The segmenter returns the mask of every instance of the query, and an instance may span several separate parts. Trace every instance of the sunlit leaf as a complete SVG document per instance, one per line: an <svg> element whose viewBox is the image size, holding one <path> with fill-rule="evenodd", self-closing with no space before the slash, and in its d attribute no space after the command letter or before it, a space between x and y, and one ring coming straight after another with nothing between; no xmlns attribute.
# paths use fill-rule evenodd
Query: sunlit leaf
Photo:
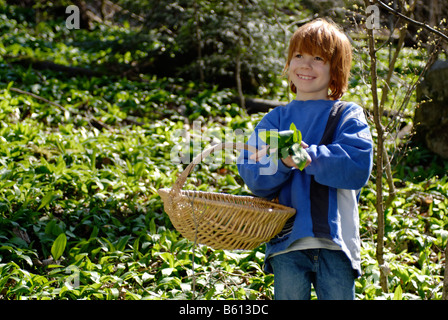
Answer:
<svg viewBox="0 0 448 320"><path fill-rule="evenodd" d="M56 261L61 257L64 252L66 246L67 240L66 234L62 233L56 238L51 248L51 253L53 257L54 260Z"/></svg>

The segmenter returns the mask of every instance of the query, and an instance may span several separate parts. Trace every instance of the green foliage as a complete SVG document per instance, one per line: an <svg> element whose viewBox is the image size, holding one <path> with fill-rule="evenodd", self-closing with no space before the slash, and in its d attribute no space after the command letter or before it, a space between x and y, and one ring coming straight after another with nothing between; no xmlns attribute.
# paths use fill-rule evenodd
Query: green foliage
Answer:
<svg viewBox="0 0 448 320"><path fill-rule="evenodd" d="M234 92L214 86L202 85L176 77L163 78L145 74L138 82L122 78L96 77L72 77L60 72L37 70L7 61L6 55L15 56L24 55L65 64L82 66L111 59L125 63L142 56L145 49L161 50L162 46L173 45L169 49L179 56L175 42L160 38L140 44L141 53L116 50L137 33L133 28L99 26L90 33L81 30L70 32L53 20L34 25L31 12L0 3L0 299L273 299L273 275L263 273L264 246L252 251L221 251L202 246L195 247L176 232L163 210L161 201L156 192L158 188L171 186L184 165L171 162L170 153L176 144L175 132L196 120L201 120L203 134L222 140L229 128L251 131L262 115L248 115L233 102ZM448 236L448 196L447 163L410 141L396 154L394 167L398 194L386 214L386 259L389 263L389 294L383 294L378 284L379 271L375 256L376 225L374 181L370 181L360 195L360 210L363 276L356 280L356 291L358 299L441 299L444 252ZM237 173L236 164L203 164L190 175L185 188L241 194L249 193ZM353 86L346 98L368 106L369 98L362 86L363 52L357 52L358 62L354 69ZM408 77L416 77L409 65L420 66L419 59L402 59L398 67ZM18 92L14 88L30 92L56 104L52 104ZM278 89L261 91L278 98ZM192 25L177 25L186 33ZM261 33L261 26L254 26L254 36ZM409 50L408 55L422 57L419 52ZM412 114L411 103L405 114ZM201 147L211 142L203 139ZM403 93L395 87L397 97ZM231 4L221 3L223 8ZM273 87L280 83L275 79Z"/></svg>
<svg viewBox="0 0 448 320"><path fill-rule="evenodd" d="M294 123L291 123L289 130L281 131L261 131L259 134L260 139L269 144L273 149L277 149L269 156L275 160L273 161L278 161L279 155L280 155L282 159L291 156L292 159L301 171L305 167L307 160L307 153L301 145L302 139L302 135L300 131L296 127Z"/></svg>
<svg viewBox="0 0 448 320"><path fill-rule="evenodd" d="M234 86L235 71L236 63L234 58L236 54L240 54L242 73L242 80L246 89L254 91L258 89L264 93L272 94L278 91L276 84L284 64L284 53L286 49L285 35L279 23L288 24L293 21L288 15L280 14L274 15L274 1L269 0L235 1L211 1L207 0L181 1L164 0L160 1L142 0L137 2L126 0L120 0L121 5L144 17L147 22L143 28L155 39L158 45L153 47L149 55L155 61L164 61L164 71L186 78L196 80L200 79L200 69L203 74L205 81L215 82L219 81ZM277 7L296 11L300 18L308 17L308 11L300 8L288 1L275 1Z"/></svg>

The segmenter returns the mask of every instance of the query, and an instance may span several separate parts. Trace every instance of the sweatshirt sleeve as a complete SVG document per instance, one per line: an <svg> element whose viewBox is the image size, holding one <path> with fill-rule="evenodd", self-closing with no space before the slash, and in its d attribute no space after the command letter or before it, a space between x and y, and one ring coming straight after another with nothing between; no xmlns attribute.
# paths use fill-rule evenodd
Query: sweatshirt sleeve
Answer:
<svg viewBox="0 0 448 320"><path fill-rule="evenodd" d="M306 149L312 160L311 164L304 169L306 173L314 176L315 180L321 184L336 188L357 190L363 187L367 183L372 169L373 155L373 145L370 130L361 107L357 106L345 111L337 130L332 144L326 145L311 145Z"/></svg>
<svg viewBox="0 0 448 320"><path fill-rule="evenodd" d="M238 158L237 165L239 173L247 185L254 195L268 199L272 199L276 197L284 182L286 182L290 177L292 169L284 165L280 159L276 161L269 157L269 154L265 156L257 162L248 158L253 154L247 150L243 150ZM259 140L258 133L262 130L277 130L278 126L276 122L275 114L267 114L256 127L249 139L247 143L260 149L267 144L260 139Z"/></svg>

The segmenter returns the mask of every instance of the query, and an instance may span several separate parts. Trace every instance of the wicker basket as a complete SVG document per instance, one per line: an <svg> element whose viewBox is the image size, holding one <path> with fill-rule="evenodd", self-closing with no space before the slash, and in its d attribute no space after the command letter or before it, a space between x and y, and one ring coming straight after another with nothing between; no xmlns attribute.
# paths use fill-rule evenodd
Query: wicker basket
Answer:
<svg viewBox="0 0 448 320"><path fill-rule="evenodd" d="M229 250L238 249L250 250L269 240L280 232L287 220L295 214L295 209L284 206L261 198L200 191L181 190L188 176L196 164L213 152L224 149L245 149L257 152L255 148L242 143L221 143L205 150L197 156L193 160L181 174L171 189L164 188L157 190L164 203L164 208L175 228L186 238L197 243L204 244L216 249L225 249Z"/></svg>

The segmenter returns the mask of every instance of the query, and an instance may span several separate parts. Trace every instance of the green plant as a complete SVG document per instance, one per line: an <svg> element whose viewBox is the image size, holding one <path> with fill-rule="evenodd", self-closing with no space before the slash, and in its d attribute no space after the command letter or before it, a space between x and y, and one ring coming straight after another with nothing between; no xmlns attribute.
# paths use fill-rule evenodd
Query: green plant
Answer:
<svg viewBox="0 0 448 320"><path fill-rule="evenodd" d="M286 158L290 156L299 169L303 170L307 162L308 157L306 151L301 145L302 141L302 135L300 131L296 127L294 123L291 123L289 130L281 131L270 130L268 131L260 131L259 134L260 139L267 143L272 144L276 150L271 149L271 157L276 161L278 161L279 153L281 158ZM278 147L279 152L276 151Z"/></svg>
<svg viewBox="0 0 448 320"><path fill-rule="evenodd" d="M0 299L212 299L273 299L273 275L264 273L264 245L252 251L221 251L202 246L195 247L175 230L164 211L156 189L171 186L186 164L171 162L170 153L176 143L175 131L185 128L195 120L201 120L201 134L211 137L201 141L201 148L216 140L224 140L229 128L251 132L264 114L248 114L233 102L234 91L214 85L206 85L175 77L162 78L147 74L136 80L106 77L73 77L61 72L38 70L7 60L6 54L28 54L33 57L82 66L97 62L129 61L128 50L119 52L119 41L138 31L122 26L99 26L91 31L68 32L54 21L43 21L36 32L32 14L24 9L0 3L0 228ZM365 273L355 281L357 299L441 299L444 253L448 236L448 184L446 162L415 143L392 140L385 147L401 146L393 162L396 196L385 216L385 257L389 267L388 279L389 293L383 293L378 284L379 268L375 255L378 218L374 209L376 193L373 179L361 190L359 202L362 269ZM217 162L201 164L190 176L185 187L191 189L246 194L251 193L238 176L236 163ZM358 50L352 79L353 85L344 99L370 106L371 100L362 84L366 56ZM403 77L415 77L413 68L421 66L421 59L408 59L407 56L421 57L425 52L408 49L397 62ZM393 78L391 90L396 90L397 99L402 94L400 78ZM58 104L62 108L11 89L16 88ZM276 97L286 98L274 83L267 88ZM411 103L406 108L404 122L409 122L415 105ZM163 45L159 38L141 45L155 48ZM383 66L388 58L388 53L381 49L377 54ZM193 285L193 255L195 280ZM131 52L131 58L140 54Z"/></svg>

